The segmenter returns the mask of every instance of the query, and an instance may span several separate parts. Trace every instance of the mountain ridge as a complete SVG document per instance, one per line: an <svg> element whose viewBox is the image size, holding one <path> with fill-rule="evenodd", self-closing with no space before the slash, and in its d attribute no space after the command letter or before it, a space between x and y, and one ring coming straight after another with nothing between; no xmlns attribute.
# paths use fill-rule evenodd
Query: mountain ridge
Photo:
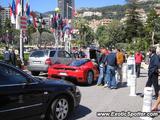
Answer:
<svg viewBox="0 0 160 120"><path fill-rule="evenodd" d="M100 7L94 8L86 8L84 7L77 9L77 11L80 15L81 14L84 12L88 11L95 12L100 12L102 13L102 17L99 18L98 16L94 16L86 17L85 18L89 20L92 19L101 19L103 18L116 19L120 20L121 19L125 16L125 13L127 8L127 4L123 5L113 5ZM138 0L138 4L139 8L143 8L146 13L148 13L148 12L152 6L153 5L157 3L155 0ZM53 12L55 11L48 11L41 14L44 16L48 16L55 13Z"/></svg>

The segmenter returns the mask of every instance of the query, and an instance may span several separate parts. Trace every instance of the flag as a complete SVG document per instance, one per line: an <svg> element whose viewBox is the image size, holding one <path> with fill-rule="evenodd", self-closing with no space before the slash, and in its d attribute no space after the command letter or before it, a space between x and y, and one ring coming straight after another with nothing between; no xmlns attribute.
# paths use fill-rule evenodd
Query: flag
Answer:
<svg viewBox="0 0 160 120"><path fill-rule="evenodd" d="M77 16L77 12L75 8L73 8L72 11L72 15L73 17Z"/></svg>
<svg viewBox="0 0 160 120"><path fill-rule="evenodd" d="M12 12L15 16L16 14L16 5L14 0L12 0Z"/></svg>
<svg viewBox="0 0 160 120"><path fill-rule="evenodd" d="M31 15L33 20L34 28L37 28L37 21L36 14L33 12L31 12L30 15Z"/></svg>
<svg viewBox="0 0 160 120"><path fill-rule="evenodd" d="M16 0L16 29L20 29L20 20L21 8L22 10L21 5L21 0Z"/></svg>
<svg viewBox="0 0 160 120"><path fill-rule="evenodd" d="M16 0L16 15L20 15L21 11L21 0Z"/></svg>
<svg viewBox="0 0 160 120"><path fill-rule="evenodd" d="M57 29L58 25L58 15L59 14L55 13L53 18L52 21L52 28Z"/></svg>
<svg viewBox="0 0 160 120"><path fill-rule="evenodd" d="M10 11L11 23L14 24L16 23L15 19L15 15L13 13L11 5L9 5Z"/></svg>
<svg viewBox="0 0 160 120"><path fill-rule="evenodd" d="M26 9L25 12L26 10L26 15L29 16L30 16L30 6L28 1L27 1L26 5Z"/></svg>

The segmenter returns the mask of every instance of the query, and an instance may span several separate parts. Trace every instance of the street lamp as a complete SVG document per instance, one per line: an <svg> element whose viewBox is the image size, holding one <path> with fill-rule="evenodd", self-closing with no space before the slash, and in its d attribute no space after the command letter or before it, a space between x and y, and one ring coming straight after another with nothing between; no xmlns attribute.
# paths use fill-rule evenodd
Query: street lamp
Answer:
<svg viewBox="0 0 160 120"><path fill-rule="evenodd" d="M9 37L8 32L10 31L6 30L6 43L8 48L9 46Z"/></svg>
<svg viewBox="0 0 160 120"><path fill-rule="evenodd" d="M41 47L41 44L42 40L41 42L41 36L44 28L45 22L43 19L42 15L40 13L40 18L39 16L37 23L38 21L38 28L37 29L40 34L40 39L38 41L38 45L40 45L39 47Z"/></svg>

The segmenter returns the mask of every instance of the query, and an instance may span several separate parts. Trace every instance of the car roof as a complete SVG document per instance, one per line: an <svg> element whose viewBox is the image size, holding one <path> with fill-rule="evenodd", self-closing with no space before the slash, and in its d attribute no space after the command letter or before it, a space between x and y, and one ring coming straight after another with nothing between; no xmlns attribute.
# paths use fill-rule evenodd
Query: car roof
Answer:
<svg viewBox="0 0 160 120"><path fill-rule="evenodd" d="M37 49L32 51L32 52L39 51L66 51L61 49L56 49L52 48L54 49Z"/></svg>

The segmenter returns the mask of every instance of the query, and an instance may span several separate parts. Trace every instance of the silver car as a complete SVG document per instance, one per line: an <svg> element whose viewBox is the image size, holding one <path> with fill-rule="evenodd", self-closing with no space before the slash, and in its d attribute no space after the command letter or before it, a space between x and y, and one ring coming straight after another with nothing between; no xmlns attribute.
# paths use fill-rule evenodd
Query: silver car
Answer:
<svg viewBox="0 0 160 120"><path fill-rule="evenodd" d="M28 70L31 71L32 75L37 76L41 73L39 72L48 72L48 67L53 64L68 64L74 60L75 58L71 56L71 54L67 53L69 52L62 50L57 49L53 50L36 50L32 52L31 53L29 57L28 66Z"/></svg>

